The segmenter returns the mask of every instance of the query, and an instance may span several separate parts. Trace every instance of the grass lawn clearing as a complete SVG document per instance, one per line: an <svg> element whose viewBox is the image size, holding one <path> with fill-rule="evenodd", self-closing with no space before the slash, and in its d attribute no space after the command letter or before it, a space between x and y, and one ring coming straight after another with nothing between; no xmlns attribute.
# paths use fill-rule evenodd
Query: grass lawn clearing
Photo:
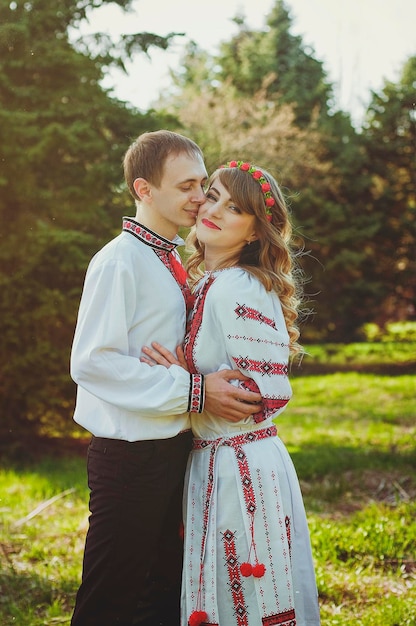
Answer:
<svg viewBox="0 0 416 626"><path fill-rule="evenodd" d="M320 597L322 626L414 626L416 622L416 528L415 377L411 375L386 376L366 373L340 372L334 374L293 376L294 398L277 423L280 435L287 445L299 474L310 526ZM27 462L3 460L0 475L0 516L1 538L0 563L0 625L37 626L69 625L75 594L79 584L83 549L88 515L84 442L66 452L65 441L56 440L53 449Z"/></svg>

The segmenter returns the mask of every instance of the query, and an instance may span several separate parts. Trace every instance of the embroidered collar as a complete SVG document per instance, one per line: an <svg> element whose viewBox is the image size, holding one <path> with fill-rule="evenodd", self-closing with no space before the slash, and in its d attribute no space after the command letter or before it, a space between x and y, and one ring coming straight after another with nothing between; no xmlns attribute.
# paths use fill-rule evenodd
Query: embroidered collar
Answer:
<svg viewBox="0 0 416 626"><path fill-rule="evenodd" d="M130 217L124 217L122 230L131 234L141 241L145 244L153 248L169 252L173 250L179 245L183 245L184 243L182 239L177 235L175 237L173 241L171 241L159 235Z"/></svg>

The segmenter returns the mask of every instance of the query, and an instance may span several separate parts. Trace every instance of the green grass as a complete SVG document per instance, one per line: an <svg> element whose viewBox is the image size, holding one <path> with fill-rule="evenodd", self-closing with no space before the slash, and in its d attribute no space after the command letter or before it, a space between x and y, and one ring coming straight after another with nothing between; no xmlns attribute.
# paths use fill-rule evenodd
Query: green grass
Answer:
<svg viewBox="0 0 416 626"><path fill-rule="evenodd" d="M322 626L413 626L416 622L416 525L415 376L407 375L390 377L366 373L337 373L317 376L297 376L292 379L294 398L277 422L280 435L290 451L300 478L310 527L321 605ZM54 455L36 462L4 463L0 475L1 548L0 553L0 624L23 626L50 626L69 623L75 595L80 579L83 546L87 524L87 494L84 457L73 454L69 456ZM19 524L36 506L54 496L67 493L34 516Z"/></svg>
<svg viewBox="0 0 416 626"><path fill-rule="evenodd" d="M321 344L305 346L305 354L300 364L293 364L291 373L295 376L305 374L324 373L337 371L373 371L377 373L390 375L396 373L416 373L416 340L400 341L387 341L344 344Z"/></svg>
<svg viewBox="0 0 416 626"><path fill-rule="evenodd" d="M37 626L69 623L74 596L78 585L84 538L87 525L87 490L85 482L85 460L78 458L48 459L25 468L10 468L0 472L0 516L1 521L0 584L0 625ZM56 495L64 493L73 489L25 523L19 523L41 503Z"/></svg>
<svg viewBox="0 0 416 626"><path fill-rule="evenodd" d="M391 377L349 372L315 376L296 377L292 382L294 398L278 421L279 432L288 447L297 469L305 499L315 560L323 626L414 626L416 622L416 443L416 402L415 397L416 377L410 375Z"/></svg>

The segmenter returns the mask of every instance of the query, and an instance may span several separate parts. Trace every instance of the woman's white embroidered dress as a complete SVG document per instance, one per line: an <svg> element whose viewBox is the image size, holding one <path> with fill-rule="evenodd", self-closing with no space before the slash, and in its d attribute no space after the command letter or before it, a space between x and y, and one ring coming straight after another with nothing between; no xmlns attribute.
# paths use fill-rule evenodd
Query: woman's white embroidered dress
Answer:
<svg viewBox="0 0 416 626"><path fill-rule="evenodd" d="M222 368L239 369L252 379L249 386L254 390L256 384L263 398L263 410L240 423L231 423L208 413L192 414L192 427L195 438L185 481L185 543L181 626L187 626L190 615L196 611L205 611L209 618L203 623L224 626L316 626L320 623L316 587L307 522L297 476L286 448L277 435L273 421L284 409L292 394L288 376L288 336L279 299L274 293L267 292L257 279L242 269L234 267L206 274L198 285L195 304L185 343L185 354L191 371L206 374ZM265 566L264 576L241 575L241 563Z"/></svg>

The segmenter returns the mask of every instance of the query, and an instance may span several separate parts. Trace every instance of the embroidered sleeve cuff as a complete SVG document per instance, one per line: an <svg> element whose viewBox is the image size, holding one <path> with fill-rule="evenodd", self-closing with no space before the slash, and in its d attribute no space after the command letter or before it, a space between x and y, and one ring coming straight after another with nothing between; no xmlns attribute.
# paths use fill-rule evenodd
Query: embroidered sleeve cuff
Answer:
<svg viewBox="0 0 416 626"><path fill-rule="evenodd" d="M190 387L189 401L188 406L188 412L201 413L203 409L204 399L204 379L203 375L199 374L191 374Z"/></svg>

